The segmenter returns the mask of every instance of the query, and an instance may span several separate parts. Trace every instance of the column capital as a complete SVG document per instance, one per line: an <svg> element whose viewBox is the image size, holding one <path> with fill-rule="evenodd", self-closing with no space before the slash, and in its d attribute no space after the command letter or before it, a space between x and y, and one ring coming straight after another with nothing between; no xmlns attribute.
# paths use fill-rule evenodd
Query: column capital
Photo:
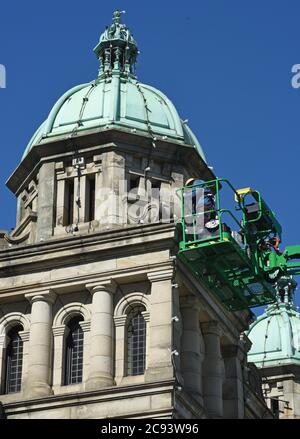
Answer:
<svg viewBox="0 0 300 439"><path fill-rule="evenodd" d="M220 336L221 336L222 332L220 324L216 321L208 321L210 322L205 322L201 323L201 330L203 334L203 335L210 334L214 334Z"/></svg>
<svg viewBox="0 0 300 439"><path fill-rule="evenodd" d="M170 280L173 278L174 274L174 270L172 269L165 269L167 270L162 270L148 273L147 276L150 282L157 282L161 281Z"/></svg>
<svg viewBox="0 0 300 439"><path fill-rule="evenodd" d="M52 304L55 302L57 296L56 293L55 294L53 290L45 290L36 292L32 293L29 293L25 294L25 297L31 304L35 302L42 301Z"/></svg>
<svg viewBox="0 0 300 439"><path fill-rule="evenodd" d="M100 281L91 283L85 285L86 289L88 289L89 290L91 294L93 294L99 291L108 291L112 293L114 293L116 290L118 286L116 282L112 279L105 279Z"/></svg>
<svg viewBox="0 0 300 439"><path fill-rule="evenodd" d="M189 308L194 309L198 311L200 311L201 305L199 299L198 299L194 296L182 296L184 297L180 297L180 305L182 309Z"/></svg>

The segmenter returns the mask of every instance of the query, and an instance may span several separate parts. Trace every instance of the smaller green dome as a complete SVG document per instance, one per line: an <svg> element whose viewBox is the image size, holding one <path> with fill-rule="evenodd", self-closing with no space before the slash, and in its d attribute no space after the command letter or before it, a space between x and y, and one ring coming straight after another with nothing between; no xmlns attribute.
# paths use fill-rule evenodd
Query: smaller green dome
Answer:
<svg viewBox="0 0 300 439"><path fill-rule="evenodd" d="M255 363L257 367L264 367L277 366L285 364L300 364L300 315L292 301L285 300L280 300L275 304L269 305L263 314L251 326L247 335L253 344L248 354L249 361Z"/></svg>

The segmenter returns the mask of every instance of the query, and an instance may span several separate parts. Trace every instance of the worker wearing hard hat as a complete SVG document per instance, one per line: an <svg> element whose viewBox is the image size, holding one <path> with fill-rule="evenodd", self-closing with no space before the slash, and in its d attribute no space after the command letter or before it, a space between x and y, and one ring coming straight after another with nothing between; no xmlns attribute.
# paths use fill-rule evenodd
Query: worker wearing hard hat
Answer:
<svg viewBox="0 0 300 439"><path fill-rule="evenodd" d="M184 191L185 215L186 223L190 225L189 229L192 233L197 235L197 239L205 239L218 233L219 222L216 217L215 197L208 185L204 185L204 181L196 178L189 178L184 186L188 188Z"/></svg>

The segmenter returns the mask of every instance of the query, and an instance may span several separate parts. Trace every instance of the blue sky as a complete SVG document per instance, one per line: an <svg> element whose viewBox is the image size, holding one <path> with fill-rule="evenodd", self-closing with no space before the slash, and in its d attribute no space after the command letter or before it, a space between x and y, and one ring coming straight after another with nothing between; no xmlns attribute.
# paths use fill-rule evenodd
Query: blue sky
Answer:
<svg viewBox="0 0 300 439"><path fill-rule="evenodd" d="M15 226L15 198L5 186L5 181L18 163L29 139L40 123L45 119L56 100L68 89L75 85L94 79L97 75L98 63L92 51L106 25L110 24L113 9L126 9L124 20L132 31L141 51L137 67L139 80L157 87L170 97L183 119L189 119L189 124L198 137L210 164L218 176L229 178L236 187L250 186L260 191L277 216L283 227L284 244L300 244L299 158L300 128L299 118L300 90L291 86L292 66L300 62L298 29L299 25L300 3L295 0L283 1L271 0L244 2L237 0L186 0L182 2L171 0L144 2L135 0L121 1L64 1L53 0L47 4L32 0L24 2L2 2L0 20L0 64L5 65L7 73L7 89L0 89L0 143L1 151L0 194L2 209L0 228L9 229Z"/></svg>

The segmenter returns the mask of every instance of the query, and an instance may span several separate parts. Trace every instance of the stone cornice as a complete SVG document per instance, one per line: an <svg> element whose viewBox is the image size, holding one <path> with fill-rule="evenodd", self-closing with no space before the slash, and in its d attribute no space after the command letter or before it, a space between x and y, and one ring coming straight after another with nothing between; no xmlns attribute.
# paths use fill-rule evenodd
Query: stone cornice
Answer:
<svg viewBox="0 0 300 439"><path fill-rule="evenodd" d="M8 403L4 403L4 408L7 412L12 410L16 410L16 413L28 412L29 406L33 411L39 410L44 407L46 411L52 405L57 408L81 404L102 403L113 400L121 400L128 397L154 395L172 392L174 384L174 380L163 381L163 380L149 383L143 383L131 385L114 386L99 390L69 394L55 395L32 400L24 400Z"/></svg>
<svg viewBox="0 0 300 439"><path fill-rule="evenodd" d="M71 279L51 280L45 280L43 284L44 289L46 290L50 289L57 294L62 294L71 290L74 292L84 290L86 286L91 284L93 285L97 284L101 285L101 282L107 281L108 277L114 279L118 284L125 280L129 282L131 278L139 276L144 282L147 278L147 276L152 270L156 271L158 267L161 268L166 265L168 268L170 263L171 262L168 261L155 264L136 266L128 268L117 269L113 270L85 275L79 275ZM3 298L15 299L19 297L23 298L27 294L38 295L41 290L41 285L30 284L26 285L22 284L21 286L12 285L11 287L0 290L0 297Z"/></svg>
<svg viewBox="0 0 300 439"><path fill-rule="evenodd" d="M9 275L27 273L32 269L40 268L44 270L66 265L67 260L69 265L78 262L82 263L83 255L86 262L93 261L101 255L106 258L108 252L110 256L126 257L124 256L132 255L133 251L137 254L145 252L145 244L148 251L162 250L170 247L173 243L176 227L174 223L164 224L159 223L128 227L79 236L52 239L46 242L35 244L26 245L26 247L10 248L0 252L0 277L4 270L9 269Z"/></svg>
<svg viewBox="0 0 300 439"><path fill-rule="evenodd" d="M76 139L77 153L81 154L92 150L104 152L114 149L120 149L124 152L137 150L146 156L152 147L152 139L142 131L134 133L128 128L112 128L108 129L102 128L88 130L83 133L77 134ZM50 137L44 140L39 144L35 145L14 171L7 181L6 184L11 191L15 193L21 191L26 181L31 178L32 173L37 172L40 165L43 160L52 160L74 154L74 144L70 142L69 135L63 136L53 138ZM178 160L178 155L173 154L177 150L181 160L189 165L192 163L196 173L203 176L205 180L210 180L215 179L215 175L207 165L201 158L193 146L184 144L180 141L170 138L165 140L157 139L156 144L155 156L161 156L164 161L167 153L170 160Z"/></svg>
<svg viewBox="0 0 300 439"><path fill-rule="evenodd" d="M290 379L295 379L300 380L300 364L291 363L289 364L271 365L257 368L261 377L266 378L268 382L276 382L281 380Z"/></svg>

